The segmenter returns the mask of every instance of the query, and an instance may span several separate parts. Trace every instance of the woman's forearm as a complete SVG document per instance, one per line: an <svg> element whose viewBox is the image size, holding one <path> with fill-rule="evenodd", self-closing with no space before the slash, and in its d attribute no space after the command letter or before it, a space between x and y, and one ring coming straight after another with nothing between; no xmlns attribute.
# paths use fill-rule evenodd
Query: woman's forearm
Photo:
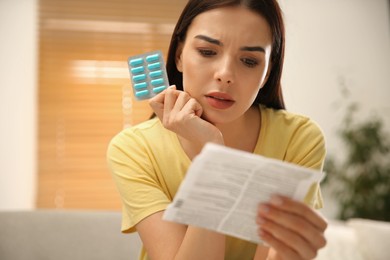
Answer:
<svg viewBox="0 0 390 260"><path fill-rule="evenodd" d="M205 229L191 226L189 226L184 237L183 241L177 254L176 255L175 259L195 260L202 259L219 259L223 260L225 253L225 235Z"/></svg>

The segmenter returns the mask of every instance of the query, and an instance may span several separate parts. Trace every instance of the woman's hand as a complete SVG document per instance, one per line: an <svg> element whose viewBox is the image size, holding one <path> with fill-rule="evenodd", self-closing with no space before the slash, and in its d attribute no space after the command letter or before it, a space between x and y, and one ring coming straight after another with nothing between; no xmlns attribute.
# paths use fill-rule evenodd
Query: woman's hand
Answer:
<svg viewBox="0 0 390 260"><path fill-rule="evenodd" d="M301 202L295 201L283 196L273 196L269 203L261 204L258 209L257 220L259 227L259 235L271 248L268 259L279 260L311 259L315 258L319 249L325 246L326 242L324 232L327 226L326 221L308 206Z"/></svg>
<svg viewBox="0 0 390 260"><path fill-rule="evenodd" d="M222 135L218 128L201 118L203 111L203 109L199 103L187 93L183 91L176 90L175 86L172 86L163 92L150 99L149 103L153 110L164 126L166 128L176 133L187 140L201 146L208 142L223 144L223 140Z"/></svg>

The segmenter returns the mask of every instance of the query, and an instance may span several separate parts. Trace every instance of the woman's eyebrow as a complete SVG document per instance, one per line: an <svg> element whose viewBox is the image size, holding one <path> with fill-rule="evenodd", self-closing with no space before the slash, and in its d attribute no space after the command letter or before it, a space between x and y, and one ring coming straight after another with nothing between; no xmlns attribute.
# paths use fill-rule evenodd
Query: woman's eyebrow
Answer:
<svg viewBox="0 0 390 260"><path fill-rule="evenodd" d="M241 47L240 50L247 51L256 51L265 53L265 49L263 47L259 46L243 46L245 47Z"/></svg>
<svg viewBox="0 0 390 260"><path fill-rule="evenodd" d="M208 42L214 44L221 46L224 45L219 40L211 38L211 37L203 35L196 35L194 38L200 39Z"/></svg>
<svg viewBox="0 0 390 260"><path fill-rule="evenodd" d="M205 35L196 35L194 38L200 39L219 46L223 46L222 42L221 41L210 37ZM265 53L265 49L263 47L259 46L243 46L245 47L241 47L240 50L245 51L256 51Z"/></svg>

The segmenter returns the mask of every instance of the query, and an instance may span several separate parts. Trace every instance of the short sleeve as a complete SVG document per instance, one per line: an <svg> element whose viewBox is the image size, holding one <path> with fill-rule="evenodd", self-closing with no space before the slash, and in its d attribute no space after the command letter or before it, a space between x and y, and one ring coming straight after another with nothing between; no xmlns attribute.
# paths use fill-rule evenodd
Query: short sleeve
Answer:
<svg viewBox="0 0 390 260"><path fill-rule="evenodd" d="M292 162L301 166L318 170L322 170L326 154L325 143L324 136L321 130L317 124L309 119L304 118L295 131L290 141L286 154L286 160Z"/></svg>
<svg viewBox="0 0 390 260"><path fill-rule="evenodd" d="M318 170L322 170L326 154L325 141L323 133L317 124L308 118L300 118L301 122L292 137L286 153L286 161L288 161L304 167ZM323 201L319 183L314 183L304 199L305 203L314 208L318 209L323 207Z"/></svg>
<svg viewBox="0 0 390 260"><path fill-rule="evenodd" d="M156 174L152 154L141 136L137 132L130 129L126 129L112 139L108 147L107 154L108 165L121 198L123 207L122 226L122 232L134 232L137 223L146 217L154 213L165 209L170 202L169 199L162 189Z"/></svg>

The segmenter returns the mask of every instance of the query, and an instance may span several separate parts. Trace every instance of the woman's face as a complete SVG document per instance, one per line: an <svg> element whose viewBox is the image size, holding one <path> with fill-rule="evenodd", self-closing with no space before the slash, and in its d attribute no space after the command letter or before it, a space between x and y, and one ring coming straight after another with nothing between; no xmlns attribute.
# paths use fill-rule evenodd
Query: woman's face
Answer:
<svg viewBox="0 0 390 260"><path fill-rule="evenodd" d="M238 7L227 7L215 9L199 14L192 22L187 32L184 44L180 45L177 51L176 59L177 69L183 73L183 87L185 91L202 105L204 111L202 117L210 122L217 124L231 122L243 116L253 103L260 89L265 83L269 66L269 58L271 53L272 39L271 31L267 22L262 16L246 8L237 6Z"/></svg>

